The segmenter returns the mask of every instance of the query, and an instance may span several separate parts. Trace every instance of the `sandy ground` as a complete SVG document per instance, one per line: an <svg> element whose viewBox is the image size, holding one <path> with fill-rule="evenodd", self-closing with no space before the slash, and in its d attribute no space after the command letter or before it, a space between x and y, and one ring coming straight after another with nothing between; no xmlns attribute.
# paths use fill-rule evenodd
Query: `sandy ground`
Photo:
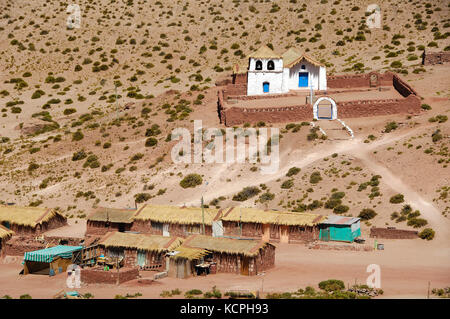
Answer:
<svg viewBox="0 0 450 319"><path fill-rule="evenodd" d="M180 289L183 293L191 289L199 289L205 292L215 286L223 292L230 290L244 290L270 292L283 292L292 291L309 286L317 287L320 281L333 278L343 280L346 285L365 284L370 273L366 271L369 264L376 264L380 266L381 274L381 288L385 293L379 298L426 298L429 281L431 288L440 288L450 285L450 255L448 249L437 249L433 244L418 240L380 240L385 246L385 250L364 252L348 251L316 250L308 249L304 245L288 244L277 244L276 259L276 267L261 275L251 277L229 274L219 274L185 279L163 278L150 285L138 283L138 279L118 285L83 285L78 291L82 293L89 292L97 298L113 298L117 294L125 295L140 292L143 298L160 298L160 293L164 290ZM37 275L18 276L21 266L18 258L7 257L6 263L0 264L0 296L7 294L15 298L27 293L34 298L50 298L59 291L64 289L69 290L65 285L66 275L62 274L52 277ZM152 278L154 272L141 272L142 278ZM368 239L367 244L373 245L373 241Z"/></svg>

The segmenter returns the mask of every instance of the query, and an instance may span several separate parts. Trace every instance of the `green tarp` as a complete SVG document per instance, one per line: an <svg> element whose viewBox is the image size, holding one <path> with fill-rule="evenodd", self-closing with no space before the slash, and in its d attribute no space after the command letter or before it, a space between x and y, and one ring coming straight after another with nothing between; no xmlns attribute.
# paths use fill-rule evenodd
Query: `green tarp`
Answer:
<svg viewBox="0 0 450 319"><path fill-rule="evenodd" d="M33 261L38 262L51 263L55 257L68 258L72 258L72 253L80 250L84 247L80 246L66 246L60 245L57 246L25 253L24 256L24 261Z"/></svg>

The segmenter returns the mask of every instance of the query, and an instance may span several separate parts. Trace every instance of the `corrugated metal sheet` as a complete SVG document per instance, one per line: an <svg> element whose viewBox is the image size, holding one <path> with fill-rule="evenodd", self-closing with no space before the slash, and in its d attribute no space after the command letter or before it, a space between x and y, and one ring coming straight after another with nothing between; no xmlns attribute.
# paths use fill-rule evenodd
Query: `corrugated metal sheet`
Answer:
<svg viewBox="0 0 450 319"><path fill-rule="evenodd" d="M334 215L329 215L326 220L322 222L322 224L335 225L350 225L360 220L360 218L352 217L346 217Z"/></svg>

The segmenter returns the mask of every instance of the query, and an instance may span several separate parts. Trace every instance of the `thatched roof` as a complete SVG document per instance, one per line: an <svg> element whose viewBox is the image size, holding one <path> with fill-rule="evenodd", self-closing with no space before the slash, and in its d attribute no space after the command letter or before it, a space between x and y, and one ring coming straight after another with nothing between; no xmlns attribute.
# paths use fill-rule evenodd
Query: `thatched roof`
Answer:
<svg viewBox="0 0 450 319"><path fill-rule="evenodd" d="M161 252L173 250L180 245L183 241L183 239L178 237L166 237L157 235L141 234L128 233L118 232L109 232L99 241L99 245L106 247L127 248L143 250L148 251L154 251Z"/></svg>
<svg viewBox="0 0 450 319"><path fill-rule="evenodd" d="M142 220L146 221L148 220L156 222L165 223L182 224L187 225L202 224L202 211L201 207L183 207L175 206L153 205L145 205L139 209L134 218L136 220ZM212 221L216 219L219 215L219 210L211 208L204 208L204 221L206 225L212 225Z"/></svg>
<svg viewBox="0 0 450 319"><path fill-rule="evenodd" d="M183 242L181 247L198 248L213 252L239 255L243 255L251 257L256 256L259 252L260 249L272 244L263 241L250 239L235 239L219 237L214 237L202 235L192 235Z"/></svg>
<svg viewBox="0 0 450 319"><path fill-rule="evenodd" d="M283 63L283 67L287 68L291 68L299 63L303 60L305 60L312 64L316 66L323 66L325 65L321 63L304 53L303 54L299 52L295 49L294 48L290 48L282 55Z"/></svg>
<svg viewBox="0 0 450 319"><path fill-rule="evenodd" d="M1 225L0 226L0 239L2 240L6 240L10 238L14 233L14 232Z"/></svg>
<svg viewBox="0 0 450 319"><path fill-rule="evenodd" d="M197 260L208 254L209 252L208 250L200 248L195 248L183 246L180 246L175 249L176 254L172 256L171 257L171 258L176 259L180 259Z"/></svg>
<svg viewBox="0 0 450 319"><path fill-rule="evenodd" d="M269 46L263 45L265 46L261 46L259 49L252 53L248 56L249 58L262 59L278 59L282 58L281 55L276 54L273 50L268 47Z"/></svg>
<svg viewBox="0 0 450 319"><path fill-rule="evenodd" d="M58 216L64 219L66 219L65 217L55 210L50 208L36 207L30 207L8 206L0 205L0 222L9 222L10 224L14 224L22 226L36 227L39 224L46 222L55 217Z"/></svg>
<svg viewBox="0 0 450 319"><path fill-rule="evenodd" d="M224 210L221 220L226 221L254 223L269 224L297 226L314 226L327 219L326 216L310 213L302 213L279 211L255 209L256 208L245 208L233 207L233 208Z"/></svg>
<svg viewBox="0 0 450 319"><path fill-rule="evenodd" d="M108 221L114 223L132 223L134 214L138 211L135 209L118 209L112 208L98 207L89 214L87 218L88 221L100 221L104 222Z"/></svg>

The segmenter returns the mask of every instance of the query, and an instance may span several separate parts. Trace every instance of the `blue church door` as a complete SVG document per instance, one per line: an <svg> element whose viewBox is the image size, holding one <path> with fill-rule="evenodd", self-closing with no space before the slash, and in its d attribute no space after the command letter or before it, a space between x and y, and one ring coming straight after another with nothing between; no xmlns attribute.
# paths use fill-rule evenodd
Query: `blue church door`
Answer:
<svg viewBox="0 0 450 319"><path fill-rule="evenodd" d="M309 73L307 72L300 72L299 75L299 85L297 86L302 87L308 87L308 77Z"/></svg>
<svg viewBox="0 0 450 319"><path fill-rule="evenodd" d="M264 82L263 85L263 91L264 93L268 93L269 91L269 84L268 82Z"/></svg>

